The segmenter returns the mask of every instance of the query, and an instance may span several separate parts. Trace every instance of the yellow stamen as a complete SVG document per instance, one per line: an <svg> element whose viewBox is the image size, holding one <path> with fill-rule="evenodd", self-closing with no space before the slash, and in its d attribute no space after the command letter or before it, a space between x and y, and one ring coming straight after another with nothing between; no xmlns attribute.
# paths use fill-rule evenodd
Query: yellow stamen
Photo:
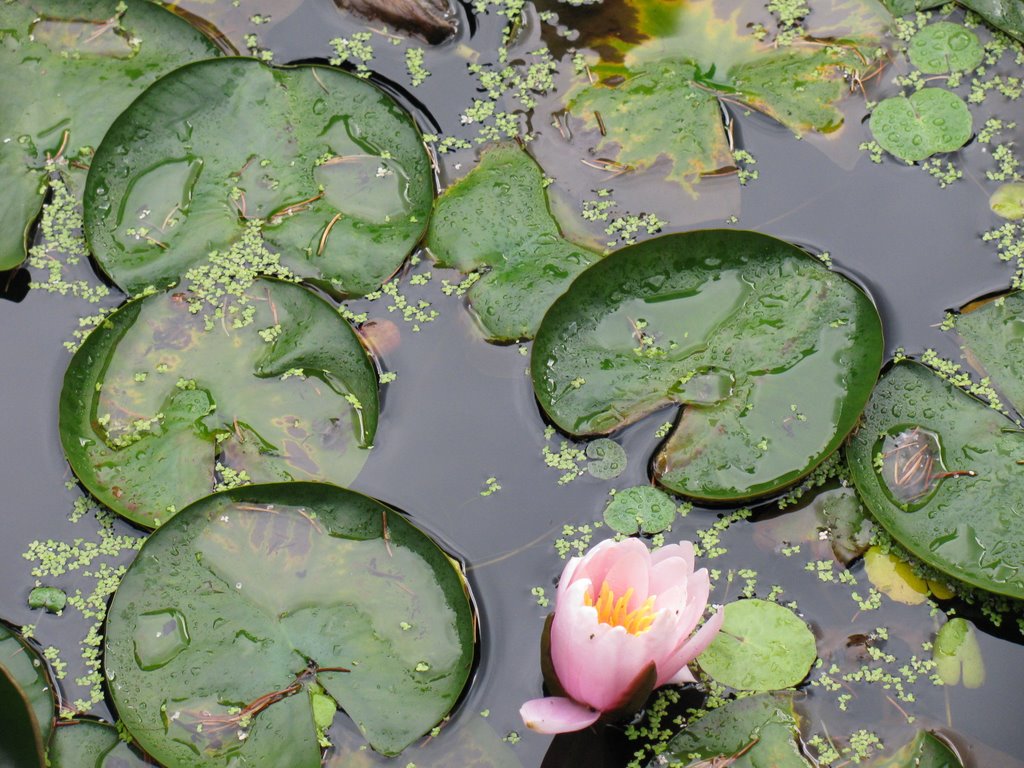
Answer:
<svg viewBox="0 0 1024 768"><path fill-rule="evenodd" d="M627 610L634 591L631 587L617 600L613 592L605 581L601 587L596 604L590 592L585 593L584 601L587 606L596 607L599 622L613 626L623 626L629 634L638 635L648 630L656 619L654 610L655 596L650 596L638 607L632 611Z"/></svg>

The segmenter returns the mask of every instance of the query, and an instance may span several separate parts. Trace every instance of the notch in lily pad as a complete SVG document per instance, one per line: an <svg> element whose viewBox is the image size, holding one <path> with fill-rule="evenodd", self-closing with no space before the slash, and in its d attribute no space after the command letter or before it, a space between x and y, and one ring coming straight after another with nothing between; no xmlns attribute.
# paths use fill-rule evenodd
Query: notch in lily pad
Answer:
<svg viewBox="0 0 1024 768"><path fill-rule="evenodd" d="M178 514L149 537L126 573L110 605L104 644L104 667L111 695L124 724L141 746L163 764L214 768L233 758L251 764L319 768L320 739L332 705L352 720L375 751L395 756L446 718L467 684L475 653L475 620L465 578L455 561L402 515L376 500L328 484L286 483L240 488L206 497Z"/></svg>
<svg viewBox="0 0 1024 768"><path fill-rule="evenodd" d="M880 102L871 113L869 124L872 135L882 148L896 157L909 162L921 161L936 154L953 152L961 148L972 136L973 118L965 103L954 93L938 88L924 88L910 95L887 98Z"/></svg>
<svg viewBox="0 0 1024 768"><path fill-rule="evenodd" d="M360 296L377 288L397 270L426 229L433 199L433 180L429 160L414 120L388 95L363 79L336 69L318 66L272 68L256 60L227 58L182 67L149 88L111 127L93 160L86 185L84 230L98 262L111 279L130 294L171 285L212 252L229 250L252 226L286 269L339 295Z"/></svg>
<svg viewBox="0 0 1024 768"><path fill-rule="evenodd" d="M655 410L681 406L682 414L652 462L655 480L669 491L705 501L734 502L775 492L801 479L837 448L855 424L876 380L882 356L881 322L872 303L859 288L796 247L759 233L728 230L708 230L661 237L621 250L583 272L545 315L533 348L531 366L535 394L544 411L559 428L573 436L607 435Z"/></svg>
<svg viewBox="0 0 1024 768"><path fill-rule="evenodd" d="M156 527L193 501L220 488L252 482L323 480L345 485L355 477L365 461L376 431L379 407L376 369L350 326L326 301L299 285L260 278L240 296L214 311L190 292L166 292L131 301L106 318L73 357L65 378L60 407L60 436L73 471L94 496L121 515L145 527Z"/></svg>

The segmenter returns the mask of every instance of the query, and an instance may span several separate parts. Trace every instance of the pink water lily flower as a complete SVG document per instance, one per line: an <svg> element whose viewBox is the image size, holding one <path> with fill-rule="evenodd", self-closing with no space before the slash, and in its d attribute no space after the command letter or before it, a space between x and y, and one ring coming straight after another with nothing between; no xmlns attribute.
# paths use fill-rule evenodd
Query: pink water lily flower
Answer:
<svg viewBox="0 0 1024 768"><path fill-rule="evenodd" d="M569 560L559 581L555 609L548 618L542 643L542 669L551 696L526 702L519 711L527 727L543 733L560 733L584 729L601 719L610 721L638 711L653 689L668 684L679 684L695 681L687 665L709 645L721 627L724 616L721 608L691 637L706 608L710 587L707 569L694 570L694 549L690 541L668 545L652 553L640 539L631 538L620 541L604 540L585 555Z"/></svg>

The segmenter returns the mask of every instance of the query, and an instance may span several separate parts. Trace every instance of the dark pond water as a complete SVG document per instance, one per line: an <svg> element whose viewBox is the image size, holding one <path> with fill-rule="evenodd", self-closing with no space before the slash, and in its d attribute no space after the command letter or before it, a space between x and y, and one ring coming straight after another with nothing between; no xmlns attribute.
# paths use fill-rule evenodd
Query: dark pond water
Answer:
<svg viewBox="0 0 1024 768"><path fill-rule="evenodd" d="M429 301L439 316L416 331L382 300L350 305L397 334L398 342L380 353L380 363L398 378L386 386L377 443L354 487L404 510L466 562L480 612L481 652L473 683L443 737L392 762L396 765L469 765L479 751L493 766L625 766L636 747L613 728L597 736L553 739L526 732L517 716L520 703L539 694L538 638L545 613L530 588L545 587L549 596L564 563L553 546L565 525L582 526L599 520L610 489L646 484L657 428L674 414L657 413L615 436L630 456L627 472L611 482L584 475L566 485L544 461L544 447L559 451L560 436L548 438L525 371L529 359L519 347L484 344L460 298L442 294L441 281L460 278L425 261L402 274L402 294ZM538 136L530 149L547 173L565 228L599 242L608 238L579 216L580 201L611 187L622 212L657 214L668 233L703 227L756 229L831 255L835 267L867 288L881 310L889 353L902 346L911 355L930 348L956 360L960 351L938 327L947 311L1009 286L1013 271L980 236L999 223L986 204L994 185L982 179L992 160L976 143L957 154L965 177L944 190L922 170L887 159L878 166L856 147L869 137L862 97L846 100L847 125L836 137L795 140L788 130L760 116L733 109L736 143L756 157L759 178L742 188L734 177L704 180L696 200L660 179L664 169L615 177L584 165L588 136L566 143L550 118L559 108L557 92L541 99L529 119ZM72 524L67 519L80 490L71 481L57 435L57 398L69 356L63 345L91 307L76 299L26 289L24 272L11 277L0 311L3 532L0 536L0 617L16 625L34 624L38 643L58 648L68 670L61 689L68 703L87 694L74 680L86 673L78 648L92 621L73 609L57 617L28 609L25 601L34 581L24 554L33 540L98 540L98 527L91 514ZM976 620L987 676L981 688L936 687L923 679L910 686L916 700L910 703L878 684L850 683L847 711L839 711L836 693L809 686L807 734L831 734L840 743L856 730L869 729L894 748L920 727L944 728L973 766L1017 766L1024 747L1017 708L1024 683L1024 654L1012 615L998 628L970 606L950 606ZM830 558L825 545L805 542L800 553L786 558L779 550L813 531L810 493L796 510L778 516L771 505L758 509L753 522L737 522L721 538L729 552L707 563L720 572L714 599L721 602L739 593L743 579L728 584L728 570L755 569L759 597L778 584L815 629L825 663L848 663L847 638L888 626L891 672L910 662L939 625L926 606L904 606L883 597L881 609L861 612L845 586L824 583L806 570L807 561ZM405 104L428 133L473 136L459 116L481 94L467 61L494 62L506 19L493 12L478 15L462 2L458 38L425 52L424 65L432 74L421 87L410 86L403 50L374 31L374 78ZM330 40L367 29L325 0L279 5L241 1L240 6L194 2L185 7L209 15L238 46L252 32L279 63L331 58ZM522 56L548 42L560 53L567 45L527 2L526 22L509 58ZM668 538L693 538L729 511L696 509L675 523ZM70 593L93 591L95 567L47 580ZM441 184L457 178L473 166L473 150L442 156ZM899 61L868 89L873 100L892 92ZM569 13L554 0L542 9L562 11L565 23L587 23L587 8ZM339 746L358 742L338 720L331 737ZM334 757L338 765L371 764L366 752ZM562 91L572 70L566 57L555 80ZM862 594L870 587L860 564L852 568ZM982 107L1005 116L1015 108L1002 101ZM125 552L97 560L115 565L131 559ZM493 476L502 488L491 496L480 495ZM411 276L431 272L433 278L423 286L411 284ZM87 264L68 273L97 281ZM269 25L249 21L258 11L272 16ZM767 16L757 3L743 20ZM115 533L136 534L129 525L115 521ZM91 711L110 716L102 701Z"/></svg>

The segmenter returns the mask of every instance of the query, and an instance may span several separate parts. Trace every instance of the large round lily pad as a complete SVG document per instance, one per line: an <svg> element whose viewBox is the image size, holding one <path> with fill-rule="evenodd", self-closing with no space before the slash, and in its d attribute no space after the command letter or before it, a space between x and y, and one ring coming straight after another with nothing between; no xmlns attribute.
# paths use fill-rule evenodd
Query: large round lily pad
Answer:
<svg viewBox="0 0 1024 768"><path fill-rule="evenodd" d="M880 381L847 452L854 482L870 512L903 547L932 567L982 589L1024 599L1024 528L1021 524L1024 496L1024 436L1008 418L948 383L918 363L903 361L893 366Z"/></svg>
<svg viewBox="0 0 1024 768"><path fill-rule="evenodd" d="M343 485L353 480L364 462L378 422L376 371L353 331L328 303L298 285L265 279L254 282L245 293L245 303L230 304L239 312L218 314L195 305L192 294L167 292L130 302L108 317L76 353L66 374L60 407L60 434L72 468L91 493L121 515L153 528L188 504L222 485L293 480L326 480Z"/></svg>
<svg viewBox="0 0 1024 768"><path fill-rule="evenodd" d="M885 99L873 110L869 123L871 133L882 148L898 158L911 162L923 160L935 154L956 151L971 138L973 123L972 116L965 103L954 93L938 88L925 88L913 93L910 97L900 96Z"/></svg>
<svg viewBox="0 0 1024 768"><path fill-rule="evenodd" d="M587 269L551 307L541 325L533 350L532 373L537 398L548 416L563 430L574 435L606 434L657 409L677 403L684 407L681 419L654 461L654 475L663 486L692 498L729 502L771 493L799 479L836 449L857 420L875 382L882 357L882 327L873 304L856 286L792 245L755 232L709 230L657 238L622 250Z"/></svg>
<svg viewBox="0 0 1024 768"><path fill-rule="evenodd" d="M321 761L315 720L335 702L356 724L376 751L396 755L446 717L465 686L474 656L474 620L465 580L453 561L429 538L389 507L360 494L324 484L290 483L236 489L204 498L169 521L147 540L114 595L106 626L104 665L112 697L122 721L141 746L163 764L201 767L233 765L316 768Z"/></svg>
<svg viewBox="0 0 1024 768"><path fill-rule="evenodd" d="M224 250L241 238L248 225L256 221L269 248L278 253L282 264L299 276L323 282L337 293L357 296L373 290L394 273L426 229L432 205L433 181L429 161L414 121L386 93L356 76L326 67L271 68L255 60L226 58L182 67L147 90L112 126L92 163L86 187L85 232L100 264L117 284L132 294L151 286L165 288L214 250Z"/></svg>
<svg viewBox="0 0 1024 768"><path fill-rule="evenodd" d="M0 69L9 75L0 81L0 114L4 115L0 138L0 173L5 183L0 214L0 271L14 267L25 258L27 233L43 205L47 159L59 157L74 164L88 164L91 158L86 148L96 148L112 121L144 90L159 77L184 63L218 55L216 47L194 28L156 4L140 0L9 0L0 4Z"/></svg>
<svg viewBox="0 0 1024 768"><path fill-rule="evenodd" d="M4 672L9 677L11 685L18 691L17 696L10 692L0 695L0 698L6 697L5 707L19 708L16 699L24 699L30 709L43 745L47 741L53 728L55 701L45 664L36 651L0 622L0 672ZM4 723L0 728L0 734L6 734L8 726Z"/></svg>

